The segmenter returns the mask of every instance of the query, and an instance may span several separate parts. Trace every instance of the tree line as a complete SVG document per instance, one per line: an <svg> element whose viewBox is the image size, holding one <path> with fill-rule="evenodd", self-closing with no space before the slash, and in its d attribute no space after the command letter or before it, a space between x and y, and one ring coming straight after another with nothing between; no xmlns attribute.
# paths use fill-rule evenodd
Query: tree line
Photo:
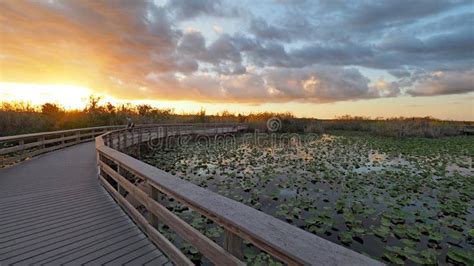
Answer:
<svg viewBox="0 0 474 266"><path fill-rule="evenodd" d="M252 128L263 132L267 130L267 121L272 118L277 118L281 123L280 132L312 133L323 133L334 130L359 131L385 136L402 137L418 136L423 137L436 137L462 134L462 127L473 122L451 121L443 121L429 117L413 118L381 118L373 119L348 115L329 120L305 118L297 118L291 112L280 113L264 112L247 114L233 113L226 111L213 115L206 114L206 110L202 109L196 113L184 113L178 114L172 109L157 108L147 104L134 105L130 104L115 105L109 102L101 104L100 98L91 96L85 108L81 110L66 110L61 105L54 103L46 103L39 106L35 106L24 102L4 102L0 104L0 136L69 129L111 125L125 125L127 117L131 118L135 124L166 123L247 123Z"/></svg>

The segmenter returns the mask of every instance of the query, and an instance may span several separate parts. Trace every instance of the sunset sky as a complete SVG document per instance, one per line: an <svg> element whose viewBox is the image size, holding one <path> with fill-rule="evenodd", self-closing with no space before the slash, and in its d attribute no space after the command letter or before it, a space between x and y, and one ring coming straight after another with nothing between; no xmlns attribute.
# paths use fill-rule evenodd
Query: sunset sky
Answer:
<svg viewBox="0 0 474 266"><path fill-rule="evenodd" d="M47 101L60 103L68 108L82 108L89 94L104 95L104 100L119 103L148 103L159 107L174 108L176 112L194 112L204 107L210 114L226 110L234 112L289 111L301 117L331 118L346 114L377 117L412 116L432 116L443 119L474 120L474 2L470 0L440 1L436 0L358 1L332 0L309 1L299 0L242 0L104 1L54 0L34 1L0 0L0 101L20 100L40 104Z"/></svg>

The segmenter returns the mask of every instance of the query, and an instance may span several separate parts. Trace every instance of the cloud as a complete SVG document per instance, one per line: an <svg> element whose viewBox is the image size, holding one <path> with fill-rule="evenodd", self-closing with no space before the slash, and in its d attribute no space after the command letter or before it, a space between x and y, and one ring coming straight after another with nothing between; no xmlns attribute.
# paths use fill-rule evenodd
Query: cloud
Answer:
<svg viewBox="0 0 474 266"><path fill-rule="evenodd" d="M370 80L361 74L357 69L353 68L329 67L315 66L300 69L296 69L289 71L285 69L279 69L271 70L266 73L267 84L280 94L279 95L289 99L316 102L326 102L372 98L377 96L368 86Z"/></svg>
<svg viewBox="0 0 474 266"><path fill-rule="evenodd" d="M197 0L193 1L175 0L159 5L152 1L133 1L120 0L111 2L97 1L0 1L0 55L1 81L44 83L72 83L106 91L117 97L130 98L138 97L170 99L189 99L207 101L276 102L291 101L332 102L396 96L403 94L418 96L438 95L471 92L472 88L474 31L469 1L380 1L370 0L361 2L339 1L281 1L244 4L228 0ZM374 79L364 75L362 69L373 69L390 74L393 79ZM431 73L443 73L435 77Z"/></svg>
<svg viewBox="0 0 474 266"><path fill-rule="evenodd" d="M220 34L224 32L223 28L221 26L215 25L213 27L213 31L216 33Z"/></svg>
<svg viewBox="0 0 474 266"><path fill-rule="evenodd" d="M434 72L430 74L419 80L415 87L407 92L409 95L416 96L431 96L440 95L457 94L473 92L474 90L474 71L469 71L465 72Z"/></svg>
<svg viewBox="0 0 474 266"><path fill-rule="evenodd" d="M297 101L314 102L330 102L346 100L354 100L380 97L381 95L386 93L379 89L369 87L370 80L364 76L356 69L350 68L313 66L313 67L289 70L285 68L275 68L266 70L261 73L252 73L246 72L245 74L226 76L201 75L197 74L187 77L183 80L181 90L192 92L194 96L202 100L226 102L247 102L256 103L264 101L269 102Z"/></svg>
<svg viewBox="0 0 474 266"><path fill-rule="evenodd" d="M392 50L409 53L417 53L422 52L427 49L424 43L419 39L412 35L400 32L389 34L382 40L379 48L383 50Z"/></svg>
<svg viewBox="0 0 474 266"><path fill-rule="evenodd" d="M219 37L219 38L209 45L208 50L206 61L213 63L218 63L222 61L228 61L238 63L242 60L240 52L237 48L233 43L232 39L229 35L225 34Z"/></svg>
<svg viewBox="0 0 474 266"><path fill-rule="evenodd" d="M199 16L214 16L218 17L229 16L237 16L239 12L237 8L231 7L219 0L195 0L191 1L183 0L170 0L165 6L168 11L172 14L175 19L180 20L188 20L193 19Z"/></svg>
<svg viewBox="0 0 474 266"><path fill-rule="evenodd" d="M291 20L289 19L285 19L277 26L269 24L267 21L261 18L255 18L251 20L249 28L249 32L258 38L267 40L280 41L291 42L297 40L303 40L310 39L313 35L315 26L303 17L293 16Z"/></svg>
<svg viewBox="0 0 474 266"><path fill-rule="evenodd" d="M206 43L204 36L199 32L189 32L185 33L179 44L177 48L179 53L192 57L197 58L203 58L207 52Z"/></svg>
<svg viewBox="0 0 474 266"><path fill-rule="evenodd" d="M397 1L365 1L358 4L352 5L347 13L349 14L347 22L355 28L373 29L377 29L381 27L397 27L408 23L412 23L414 20L428 16L457 7L464 5L469 4L468 0L460 1L454 0L443 1L421 0L417 1L403 0Z"/></svg>
<svg viewBox="0 0 474 266"><path fill-rule="evenodd" d="M173 56L167 56L175 50L176 43L181 34L164 15L163 9L144 2L131 3L127 1L117 1L107 5L102 2L87 1L83 2L72 1L68 2L20 2L12 1L0 3L0 11L3 20L0 27L2 39L1 52L17 58L16 63L0 62L4 79L20 82L52 83L61 82L73 82L80 85L90 86L91 83L98 89L113 88L117 91L126 91L109 83L109 75L124 80L124 86L137 87L146 85L145 75L152 71L170 72L175 71L189 71L191 63L184 61L175 61ZM147 18L143 15L151 13Z"/></svg>

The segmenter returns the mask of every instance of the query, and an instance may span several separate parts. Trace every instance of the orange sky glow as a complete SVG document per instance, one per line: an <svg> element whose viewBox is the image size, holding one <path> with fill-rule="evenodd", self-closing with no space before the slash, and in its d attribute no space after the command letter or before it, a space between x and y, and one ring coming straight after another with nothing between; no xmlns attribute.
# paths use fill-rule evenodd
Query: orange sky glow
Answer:
<svg viewBox="0 0 474 266"><path fill-rule="evenodd" d="M314 117L324 119L329 119L348 114L355 116L364 116L373 118L382 117L394 117L431 116L442 119L455 120L474 120L474 108L472 104L474 94L467 98L461 98L454 96L445 96L429 97L421 99L411 97L378 99L348 102L324 103L319 104L298 102L278 103L245 104L237 103L212 103L186 100L180 101L173 100L127 99L119 99L106 94L102 94L85 87L71 85L51 84L35 84L9 83L1 82L0 87L0 94L2 101L11 102L27 102L37 106L47 102L59 104L67 109L84 109L91 95L101 96L101 103L110 102L114 104L148 104L160 108L173 109L177 113L195 113L204 108L208 114L218 114L225 110L235 113L269 112L280 112L288 110L299 117ZM426 110L431 110L428 114ZM465 114L470 114L466 118Z"/></svg>
<svg viewBox="0 0 474 266"><path fill-rule="evenodd" d="M444 20L450 16L462 18L470 12L465 5L453 6L450 12L439 11L414 17L368 17L369 5L364 12L354 10L352 21L338 20L332 21L316 16L291 16L289 10L303 14L306 9L314 8L314 12L323 15L331 11L325 5L314 4L307 7L291 7L285 2L233 6L234 2L222 0L223 5L190 7L167 1L142 2L138 1L0 1L0 102L20 101L38 105L48 102L58 103L67 109L83 109L90 95L102 96L102 102L140 104L145 103L161 108L172 108L177 113L192 113L204 108L209 115L227 111L238 113L263 112L290 112L299 117L311 117L328 119L344 115L379 117L395 117L430 116L441 119L474 121L474 75L472 47L474 31L463 22L446 29ZM302 20L294 30L291 18ZM341 29L340 36L333 36L333 28Z"/></svg>

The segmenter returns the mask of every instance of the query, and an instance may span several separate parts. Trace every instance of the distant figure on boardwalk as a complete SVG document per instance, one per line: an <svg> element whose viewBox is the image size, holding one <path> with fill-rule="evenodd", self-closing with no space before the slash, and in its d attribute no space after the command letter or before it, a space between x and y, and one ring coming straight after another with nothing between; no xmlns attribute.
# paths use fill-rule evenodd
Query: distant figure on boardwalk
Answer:
<svg viewBox="0 0 474 266"><path fill-rule="evenodd" d="M127 122L127 128L128 130L132 130L134 128L134 124L131 118L129 117L126 118Z"/></svg>

